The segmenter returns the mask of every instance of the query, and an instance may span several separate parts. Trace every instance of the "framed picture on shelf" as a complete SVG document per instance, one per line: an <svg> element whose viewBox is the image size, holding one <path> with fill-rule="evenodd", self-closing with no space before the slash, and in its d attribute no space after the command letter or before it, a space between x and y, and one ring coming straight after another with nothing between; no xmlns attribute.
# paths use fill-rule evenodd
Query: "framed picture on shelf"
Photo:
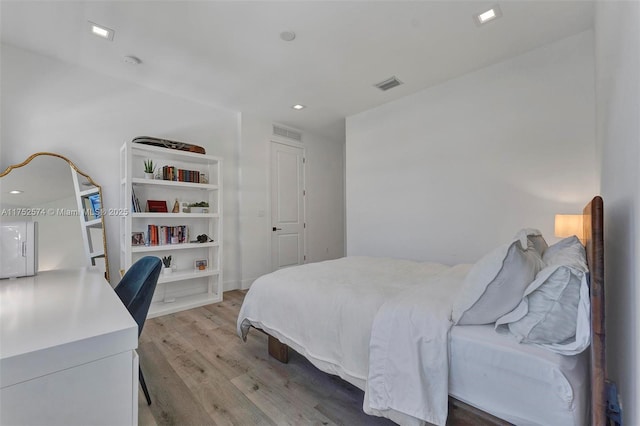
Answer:
<svg viewBox="0 0 640 426"><path fill-rule="evenodd" d="M132 246L136 246L145 245L145 241L144 234L143 232L132 232L131 242Z"/></svg>
<svg viewBox="0 0 640 426"><path fill-rule="evenodd" d="M162 200L148 200L147 202L147 206L148 212L155 213L167 213L168 211L167 205L166 201Z"/></svg>
<svg viewBox="0 0 640 426"><path fill-rule="evenodd" d="M207 269L208 267L208 263L207 259L198 259L194 261L195 267L195 269L198 270L202 271Z"/></svg>

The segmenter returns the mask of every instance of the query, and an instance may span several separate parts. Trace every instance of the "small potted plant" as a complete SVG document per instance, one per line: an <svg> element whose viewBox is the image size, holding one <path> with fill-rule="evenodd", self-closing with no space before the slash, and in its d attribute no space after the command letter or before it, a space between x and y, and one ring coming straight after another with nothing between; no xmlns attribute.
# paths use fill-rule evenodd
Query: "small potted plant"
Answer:
<svg viewBox="0 0 640 426"><path fill-rule="evenodd" d="M209 211L209 203L205 201L200 201L202 202L193 203L189 204L189 208L191 213L208 213Z"/></svg>
<svg viewBox="0 0 640 426"><path fill-rule="evenodd" d="M171 263L172 257L170 254L169 256L165 256L162 258L163 266L164 264L163 273L167 274L172 272Z"/></svg>
<svg viewBox="0 0 640 426"><path fill-rule="evenodd" d="M147 160L144 160L144 166L145 178L148 179L154 179L155 166L153 160L149 159L145 159Z"/></svg>

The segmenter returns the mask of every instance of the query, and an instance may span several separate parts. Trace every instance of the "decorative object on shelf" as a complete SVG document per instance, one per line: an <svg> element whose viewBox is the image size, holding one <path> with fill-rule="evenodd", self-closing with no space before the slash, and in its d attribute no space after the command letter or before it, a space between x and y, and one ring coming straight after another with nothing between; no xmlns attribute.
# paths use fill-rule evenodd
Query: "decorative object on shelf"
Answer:
<svg viewBox="0 0 640 426"><path fill-rule="evenodd" d="M179 213L180 211L180 205L178 200L176 198L176 200L173 207L172 212L173 213Z"/></svg>
<svg viewBox="0 0 640 426"><path fill-rule="evenodd" d="M193 213L208 213L209 211L209 203L204 201L200 201L202 202L193 203L189 204L190 212Z"/></svg>
<svg viewBox="0 0 640 426"><path fill-rule="evenodd" d="M158 138L145 136L135 137L132 142L137 143L160 147L184 151L192 152L200 154L205 154L206 152L204 148L200 146L192 144Z"/></svg>
<svg viewBox="0 0 640 426"><path fill-rule="evenodd" d="M167 205L166 201L162 200L148 200L147 202L147 206L148 212L157 213L167 213L168 211Z"/></svg>
<svg viewBox="0 0 640 426"><path fill-rule="evenodd" d="M198 240L193 242L203 243L212 242L213 242L213 239L211 239L205 234L201 234L196 237L197 239Z"/></svg>
<svg viewBox="0 0 640 426"><path fill-rule="evenodd" d="M196 271L197 270L202 271L207 269L208 267L208 263L207 259L196 259L194 263Z"/></svg>
<svg viewBox="0 0 640 426"><path fill-rule="evenodd" d="M199 182L203 184L207 184L209 183L208 178L206 173L202 173L202 171L199 176Z"/></svg>
<svg viewBox="0 0 640 426"><path fill-rule="evenodd" d="M186 202L182 202L181 205L181 212L184 213L189 213L190 211L189 204Z"/></svg>
<svg viewBox="0 0 640 426"><path fill-rule="evenodd" d="M171 255L167 256L163 256L162 260L163 266L164 264L163 273L167 274L172 273L171 263L172 257Z"/></svg>
<svg viewBox="0 0 640 426"><path fill-rule="evenodd" d="M131 241L132 246L138 246L145 245L145 241L144 234L143 232L132 232L132 243Z"/></svg>
<svg viewBox="0 0 640 426"><path fill-rule="evenodd" d="M148 179L154 179L155 166L152 159L146 159L145 161L144 159L144 164L145 178Z"/></svg>

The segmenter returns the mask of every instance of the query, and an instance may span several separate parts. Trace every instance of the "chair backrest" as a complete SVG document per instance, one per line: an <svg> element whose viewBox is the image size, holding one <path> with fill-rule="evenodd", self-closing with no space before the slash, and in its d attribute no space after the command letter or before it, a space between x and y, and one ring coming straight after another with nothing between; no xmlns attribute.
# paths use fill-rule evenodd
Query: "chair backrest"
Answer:
<svg viewBox="0 0 640 426"><path fill-rule="evenodd" d="M152 256L145 256L134 263L125 274L114 290L119 297L138 325L139 336L142 331L156 286L158 278L162 268L162 263L159 258Z"/></svg>

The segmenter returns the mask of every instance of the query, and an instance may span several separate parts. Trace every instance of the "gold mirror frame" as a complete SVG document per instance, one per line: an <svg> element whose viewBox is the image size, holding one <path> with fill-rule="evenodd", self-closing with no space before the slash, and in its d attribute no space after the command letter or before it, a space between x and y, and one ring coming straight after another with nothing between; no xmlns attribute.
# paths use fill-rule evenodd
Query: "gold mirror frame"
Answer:
<svg viewBox="0 0 640 426"><path fill-rule="evenodd" d="M104 209L102 187L98 184L87 174L82 171L70 160L64 156L56 153L48 152L37 152L28 157L26 160L21 163L8 166L0 175L1 178L7 175L12 171L23 167L29 164L34 159L40 156L48 156L60 158L64 161L77 173L85 178L91 184L97 188L101 204L101 212L100 216L102 227L102 238L104 254L105 268L105 279L109 282L109 267L107 247L106 236L106 231L104 217Z"/></svg>

